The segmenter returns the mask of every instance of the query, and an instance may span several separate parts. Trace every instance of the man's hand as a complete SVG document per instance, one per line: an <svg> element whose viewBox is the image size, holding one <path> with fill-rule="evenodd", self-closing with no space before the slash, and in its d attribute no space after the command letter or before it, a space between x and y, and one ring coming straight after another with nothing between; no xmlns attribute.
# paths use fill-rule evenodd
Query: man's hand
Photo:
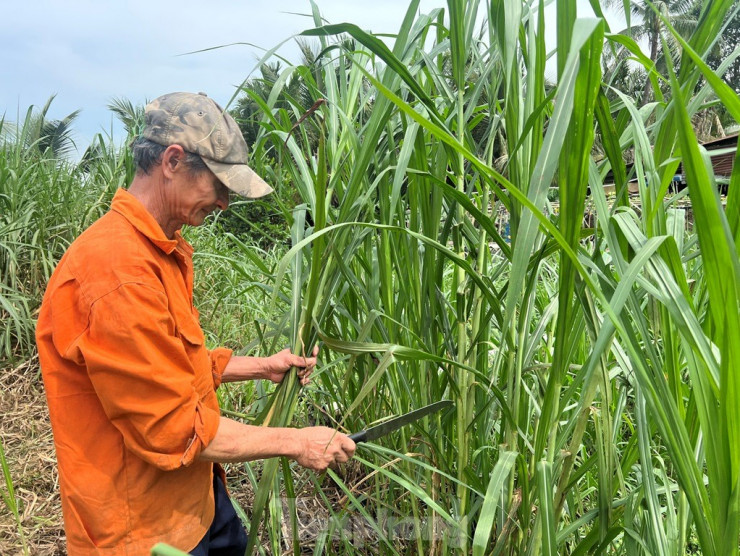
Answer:
<svg viewBox="0 0 740 556"><path fill-rule="evenodd" d="M290 350L286 349L265 359L264 373L262 377L276 383L280 383L285 378L286 374L292 367L296 367L300 384L305 385L310 382L310 376L316 366L319 349L318 345L314 347L312 356L307 358L302 356L292 354Z"/></svg>
<svg viewBox="0 0 740 556"><path fill-rule="evenodd" d="M356 446L354 441L342 433L328 427L316 426L296 430L301 443L301 447L295 460L302 466L317 471L324 471L328 467L335 468L338 464L347 462L354 454Z"/></svg>
<svg viewBox="0 0 740 556"><path fill-rule="evenodd" d="M224 463L234 463L274 457L288 457L304 467L318 471L324 471L328 467L334 467L349 460L354 455L356 444L346 435L327 427L309 427L300 429L287 427L266 427L249 425L221 416L215 437L203 448L198 457L202 460Z"/></svg>

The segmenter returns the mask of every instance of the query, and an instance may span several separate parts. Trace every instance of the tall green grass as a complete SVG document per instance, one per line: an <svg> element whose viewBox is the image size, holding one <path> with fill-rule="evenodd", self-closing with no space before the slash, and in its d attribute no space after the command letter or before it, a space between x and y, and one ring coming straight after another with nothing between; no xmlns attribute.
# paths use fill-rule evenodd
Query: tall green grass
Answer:
<svg viewBox="0 0 740 556"><path fill-rule="evenodd" d="M74 164L50 148L40 149L48 139L42 132L39 136L37 113L31 107L23 121L13 125L13 133L8 132L9 122L0 122L0 319L4 324L0 333L0 362L2 366L16 359L27 357L34 347L35 316L48 280L57 262L70 242L106 210L114 191L126 183L125 158L112 143L107 144L102 137L95 138L102 146L97 157L82 164Z"/></svg>
<svg viewBox="0 0 740 556"><path fill-rule="evenodd" d="M3 502L12 515L16 525L20 542L20 549L24 555L29 554L29 550L23 525L18 502L15 492L15 485L5 455L5 451L3 447L2 441L0 441L0 468L3 474L5 490L1 492Z"/></svg>
<svg viewBox="0 0 740 556"><path fill-rule="evenodd" d="M612 34L602 20L575 18L575 1L555 2L557 84L546 81L545 13L532 3L449 1L446 8L421 15L413 1L391 47L353 24L326 25L312 3L316 28L302 33L319 39L323 51L316 68L287 67L261 105L264 112L254 154L255 164L280 187L296 187L304 203L293 214L293 246L277 270L274 295L288 298L291 311L273 320L272 335L290 339L297 353L319 340L325 344L324 359L344 361L317 376L316 403L339 408L339 426L353 431L377 419L444 398L456 400L456 410L359 450L358 457L371 475L359 492L339 481L351 495L339 513L359 514L374 528L379 552L508 554L685 553L697 543L703 554L738 554L738 399L733 370L737 346L737 198L731 193L723 212L706 154L697 144L689 122L710 89L737 116L738 99L702 62L732 1L706 3L698 29L685 42L679 72L653 76L655 83L670 83L670 94L645 107L601 82L601 55L610 42L625 45L649 65L634 41ZM280 546L274 500L280 489L277 461L265 468L255 502L252 527L260 525L262 508L269 508L271 545ZM664 195L680 161L684 164L696 233L686 233L684 211ZM264 418L266 425L289 423L295 409L297 387L291 382L280 388ZM412 521L414 534L399 546L378 517L387 512ZM283 91L298 75L318 103L314 113ZM510 216L511 243L502 240L494 218L503 206ZM629 206L625 185L633 177L640 183L640 212ZM617 203L608 204L602 188L609 169L616 178ZM560 211L554 215L546 198L552 183L559 187ZM596 228L582 226L586 199L596 208ZM607 157L597 163L592 156L597 133ZM622 153L632 149L635 163L628 173ZM283 473L288 493L293 489L291 475Z"/></svg>

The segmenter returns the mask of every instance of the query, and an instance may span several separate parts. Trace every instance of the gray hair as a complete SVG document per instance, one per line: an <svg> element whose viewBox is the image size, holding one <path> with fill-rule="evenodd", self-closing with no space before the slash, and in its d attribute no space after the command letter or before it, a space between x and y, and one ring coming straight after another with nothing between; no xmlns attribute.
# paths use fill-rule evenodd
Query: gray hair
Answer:
<svg viewBox="0 0 740 556"><path fill-rule="evenodd" d="M162 156L167 147L154 142L139 135L131 144L132 153L137 173L142 172L148 175L154 167L161 163ZM208 169L200 156L196 154L185 151L185 155L184 162L191 175L196 175Z"/></svg>

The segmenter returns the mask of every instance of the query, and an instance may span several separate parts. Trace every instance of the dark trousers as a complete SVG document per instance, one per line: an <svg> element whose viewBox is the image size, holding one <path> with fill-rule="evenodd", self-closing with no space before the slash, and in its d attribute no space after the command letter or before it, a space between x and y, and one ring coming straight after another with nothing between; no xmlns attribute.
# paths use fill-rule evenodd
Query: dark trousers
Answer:
<svg viewBox="0 0 740 556"><path fill-rule="evenodd" d="M206 534L197 546L189 553L193 556L242 556L246 553L247 541L247 536L244 526L237 515L227 494L221 478L214 474L215 515L212 523Z"/></svg>

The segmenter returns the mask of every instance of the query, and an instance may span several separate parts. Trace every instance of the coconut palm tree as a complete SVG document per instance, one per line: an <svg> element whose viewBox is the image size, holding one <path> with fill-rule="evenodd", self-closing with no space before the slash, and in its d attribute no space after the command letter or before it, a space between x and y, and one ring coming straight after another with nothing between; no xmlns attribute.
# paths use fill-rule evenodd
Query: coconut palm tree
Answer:
<svg viewBox="0 0 740 556"><path fill-rule="evenodd" d="M34 106L30 106L22 124L17 124L5 122L0 137L3 141L14 145L25 150L34 150L59 160L66 159L76 148L73 137L72 125L80 111L76 110L60 120L54 120L47 117L51 104L56 95L51 95L40 111L34 110Z"/></svg>
<svg viewBox="0 0 740 556"><path fill-rule="evenodd" d="M668 47L670 55L675 59L680 51L680 46L678 42L670 33L666 33L662 17L666 18L677 31L684 37L688 37L696 27L698 22L696 14L700 12L700 3L696 0L658 0L654 2L647 0L639 0L624 2L620 0L606 0L602 3L607 7L611 7L624 12L627 17L627 27L619 33L626 34L638 41L647 41L650 61L659 66L664 66L663 58L666 54L663 50L661 37L665 38L665 43ZM650 80L646 79L641 98L643 104L649 99L650 89Z"/></svg>
<svg viewBox="0 0 740 556"><path fill-rule="evenodd" d="M146 99L144 104L134 104L128 99L121 97L113 98L107 106L122 123L129 138L138 136L144 125L145 109L145 105L149 103Z"/></svg>

